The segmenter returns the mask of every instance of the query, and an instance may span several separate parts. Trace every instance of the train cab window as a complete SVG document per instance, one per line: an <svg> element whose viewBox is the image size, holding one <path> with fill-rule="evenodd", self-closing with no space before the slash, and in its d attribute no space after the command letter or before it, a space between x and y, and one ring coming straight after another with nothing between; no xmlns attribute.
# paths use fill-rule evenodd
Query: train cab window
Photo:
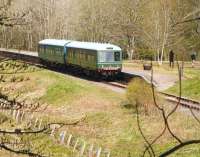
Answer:
<svg viewBox="0 0 200 157"><path fill-rule="evenodd" d="M114 53L113 52L109 52L105 51L107 52L100 52L99 56L100 60L100 62L113 62L114 60Z"/></svg>
<svg viewBox="0 0 200 157"><path fill-rule="evenodd" d="M120 52L114 52L114 55L115 61L120 61Z"/></svg>

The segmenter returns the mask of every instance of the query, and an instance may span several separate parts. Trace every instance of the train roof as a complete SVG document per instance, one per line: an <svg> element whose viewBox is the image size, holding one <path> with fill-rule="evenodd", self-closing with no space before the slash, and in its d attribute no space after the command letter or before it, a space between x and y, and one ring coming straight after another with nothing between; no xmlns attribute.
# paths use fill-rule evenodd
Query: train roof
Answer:
<svg viewBox="0 0 200 157"><path fill-rule="evenodd" d="M104 51L102 50L107 50L111 49L112 50L116 50L121 51L121 48L115 45L110 44L106 43L101 43L89 42L85 42L73 41L74 42L70 42L68 45L67 43L67 47L76 48L87 49L91 50L95 50L100 51L100 50Z"/></svg>
<svg viewBox="0 0 200 157"><path fill-rule="evenodd" d="M39 44L44 45L62 46L65 46L71 48L76 48L85 49L101 51L108 50L112 50L121 51L121 48L115 45L107 43L103 43L89 42L84 42L68 40L62 40L50 39L47 39L40 41Z"/></svg>
<svg viewBox="0 0 200 157"><path fill-rule="evenodd" d="M72 41L68 40L64 40L50 39L45 39L39 42L40 45L46 45L59 46L63 46L63 47L68 43Z"/></svg>

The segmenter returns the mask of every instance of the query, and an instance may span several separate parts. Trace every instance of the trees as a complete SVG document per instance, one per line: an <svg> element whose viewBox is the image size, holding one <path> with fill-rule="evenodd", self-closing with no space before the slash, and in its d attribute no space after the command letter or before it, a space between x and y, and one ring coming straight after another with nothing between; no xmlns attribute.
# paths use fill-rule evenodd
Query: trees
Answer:
<svg viewBox="0 0 200 157"><path fill-rule="evenodd" d="M27 21L26 17L29 13L29 11L22 7L20 11L17 9L16 5L15 5L13 0L2 0L0 3L0 23L1 43L1 47L13 47L13 37L14 39L17 35L16 32L15 32L13 27L22 27L22 26L27 24L28 21Z"/></svg>
<svg viewBox="0 0 200 157"><path fill-rule="evenodd" d="M38 41L45 38L61 38L76 40L80 40L102 42L111 42L121 46L128 55L129 59L136 58L141 49L143 50L154 51L154 55L159 64L162 64L163 59L166 59L170 49L180 50L175 48L185 46L181 50L187 51L193 47L198 48L199 34L198 32L199 24L197 19L192 23L186 20L198 17L199 11L199 7L198 0L186 1L183 3L179 0L174 1L172 0L155 0L151 1L143 0L123 0L119 1L109 0L101 0L97 1L91 0L74 0L76 1L68 0L50 0L43 1L35 0L28 2L24 0L12 1L4 1L2 3L3 9L0 9L0 19L1 31L0 35L2 38L1 47L9 47L21 49L36 50ZM9 25L9 28L4 27Z"/></svg>
<svg viewBox="0 0 200 157"><path fill-rule="evenodd" d="M155 0L152 2L147 2L143 7L143 11L141 11L142 17L141 27L140 32L140 41L142 42L143 46L148 48L151 50L155 51L155 61L156 59L161 66L164 58L165 60L168 56L168 52L170 49L174 49L177 51L187 51L192 48L187 44L192 42L192 45L195 45L195 40L199 40L195 34L196 30L196 26L194 22L187 20L195 17L199 13L199 9L196 9L198 5L194 5L194 2L182 1L177 0L175 1L169 1L163 0L159 1ZM177 47L181 47L181 49L177 49Z"/></svg>
<svg viewBox="0 0 200 157"><path fill-rule="evenodd" d="M114 20L113 27L113 31L110 31L113 33L112 37L119 43L122 45L127 52L128 56L129 59L133 59L135 52L136 54L137 41L139 38L140 34L140 30L142 18L142 14L141 13L144 2L143 0L140 1L136 0L121 0L123 1L119 1L115 2L116 10L113 15Z"/></svg>

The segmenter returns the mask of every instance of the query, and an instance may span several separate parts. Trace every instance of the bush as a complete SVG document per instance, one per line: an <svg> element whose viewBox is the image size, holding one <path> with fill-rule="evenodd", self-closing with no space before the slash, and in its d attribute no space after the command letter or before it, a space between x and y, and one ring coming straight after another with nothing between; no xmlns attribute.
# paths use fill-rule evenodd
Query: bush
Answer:
<svg viewBox="0 0 200 157"><path fill-rule="evenodd" d="M132 82L128 85L127 94L127 98L130 104L135 108L137 104L146 114L153 109L154 103L153 99L153 95L151 87L152 86L143 80L138 78L131 81Z"/></svg>
<svg viewBox="0 0 200 157"><path fill-rule="evenodd" d="M154 57L154 51L146 49L141 49L137 52L139 52L139 58L143 60L152 60Z"/></svg>

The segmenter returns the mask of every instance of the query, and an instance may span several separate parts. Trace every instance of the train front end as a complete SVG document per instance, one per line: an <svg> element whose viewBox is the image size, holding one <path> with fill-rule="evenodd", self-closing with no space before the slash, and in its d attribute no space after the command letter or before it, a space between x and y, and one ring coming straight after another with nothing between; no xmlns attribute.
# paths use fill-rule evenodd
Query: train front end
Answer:
<svg viewBox="0 0 200 157"><path fill-rule="evenodd" d="M116 75L120 73L122 69L122 53L121 49L117 47L118 48L107 48L107 50L101 51L98 52L98 65L97 63L98 72L102 74L103 75L107 76L111 76Z"/></svg>

